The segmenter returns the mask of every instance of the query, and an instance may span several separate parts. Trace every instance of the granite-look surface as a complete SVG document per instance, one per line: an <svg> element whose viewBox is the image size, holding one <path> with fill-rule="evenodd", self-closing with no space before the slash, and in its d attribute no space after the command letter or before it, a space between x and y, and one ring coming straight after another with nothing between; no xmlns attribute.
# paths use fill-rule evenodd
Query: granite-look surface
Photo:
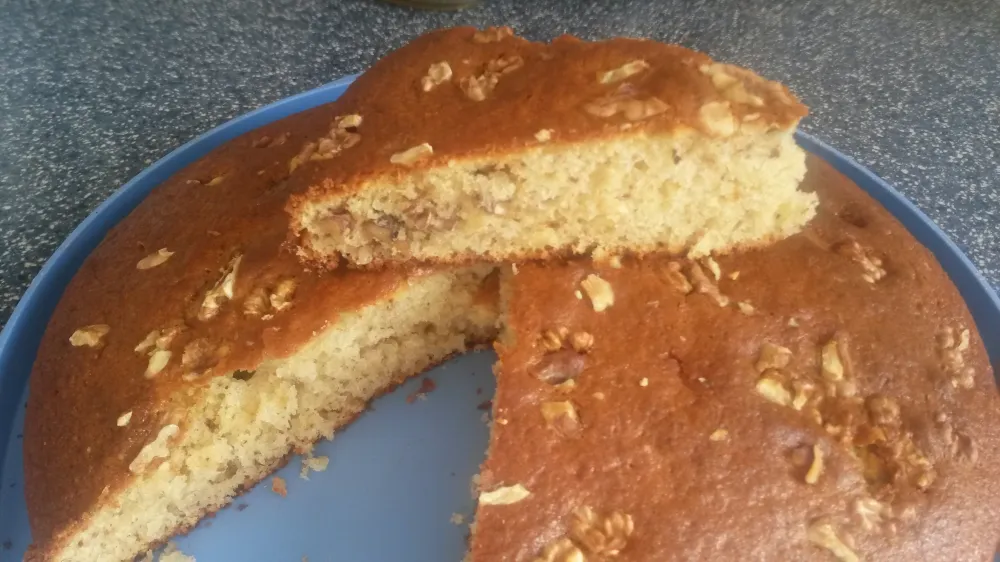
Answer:
<svg viewBox="0 0 1000 562"><path fill-rule="evenodd" d="M935 0L685 1L518 2L514 0L486 0L480 7L457 13L425 13L369 1L331 0L100 1L35 2L0 0L0 326L4 323L33 276L69 232L107 196L142 169L195 135L249 110L367 67L380 55L429 28L460 24L508 24L530 39L547 39L564 32L590 38L629 34L682 44L787 83L813 110L802 127L859 160L901 190L957 241L996 288L1000 273L1000 4L990 0L944 2Z"/></svg>

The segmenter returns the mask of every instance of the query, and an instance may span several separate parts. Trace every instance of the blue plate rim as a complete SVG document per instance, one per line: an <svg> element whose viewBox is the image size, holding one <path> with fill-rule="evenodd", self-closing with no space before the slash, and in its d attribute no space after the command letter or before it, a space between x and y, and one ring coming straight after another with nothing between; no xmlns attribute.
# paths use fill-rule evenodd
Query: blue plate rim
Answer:
<svg viewBox="0 0 1000 562"><path fill-rule="evenodd" d="M61 295L66 286L59 287L56 272L71 276L90 252L121 219L114 220L112 215L130 212L156 184L145 186L147 178L167 170L177 171L226 141L265 124L328 102L327 92L347 87L358 75L348 75L315 88L277 101L232 119L188 141L143 170L111 195L80 223L58 247L29 285L0 334L0 467L4 466L13 421L28 381L28 376L14 378L8 366L19 359L24 330L46 293L54 291ZM1000 297L958 245L922 211L888 183L853 159L807 133L798 131L795 138L804 149L822 158L852 180L889 210L923 245L930 249L958 288L976 321L985 342L1000 342ZM1000 345L994 345L989 354L995 371L1000 364ZM34 358L37 347L27 351ZM911 221L920 228L910 228ZM50 315L44 314L46 325Z"/></svg>

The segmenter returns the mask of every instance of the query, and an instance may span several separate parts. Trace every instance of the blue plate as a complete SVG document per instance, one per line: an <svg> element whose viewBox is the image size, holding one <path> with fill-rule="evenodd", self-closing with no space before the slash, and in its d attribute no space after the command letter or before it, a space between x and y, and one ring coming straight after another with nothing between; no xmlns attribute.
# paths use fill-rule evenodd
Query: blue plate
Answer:
<svg viewBox="0 0 1000 562"><path fill-rule="evenodd" d="M176 542L182 550L204 562L228 560L297 561L307 555L312 562L340 560L354 561L457 562L463 558L468 526L451 522L455 513L469 521L474 507L469 484L483 458L489 431L477 406L493 396L492 353L478 352L451 361L426 374L437 382L437 390L410 404L405 398L416 391L421 381L416 378L373 404L374 411L364 415L330 442L320 443L315 454L330 456L329 470L311 474L309 482L299 479L300 461L296 458L277 474L288 482L288 497L282 499L262 484ZM187 143L135 177L99 207L60 246L29 287L0 337L0 468L0 562L19 562L30 540L24 497L21 442L27 382L37 347L50 316L69 280L111 227L129 213L155 186L220 144L260 126L338 98L354 78L348 77L278 102L235 119ZM958 247L914 205L875 175L813 137L800 133L797 140L805 149L820 156L867 191L899 219L919 241L932 250L970 307L996 371L1000 371L1000 300Z"/></svg>

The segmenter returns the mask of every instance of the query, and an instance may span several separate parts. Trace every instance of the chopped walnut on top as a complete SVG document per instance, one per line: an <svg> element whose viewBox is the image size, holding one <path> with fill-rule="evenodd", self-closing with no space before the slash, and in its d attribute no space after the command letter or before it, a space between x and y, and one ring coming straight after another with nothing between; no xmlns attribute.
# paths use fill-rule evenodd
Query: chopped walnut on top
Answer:
<svg viewBox="0 0 1000 562"><path fill-rule="evenodd" d="M836 530L831 522L823 520L818 520L809 525L807 532L808 540L814 544L827 550L837 558L841 562L860 562L860 558L838 535Z"/></svg>
<svg viewBox="0 0 1000 562"><path fill-rule="evenodd" d="M594 310L597 312L602 312L614 304L614 293L611 284L596 274L588 274L586 278L581 281L581 286L590 299Z"/></svg>
<svg viewBox="0 0 1000 562"><path fill-rule="evenodd" d="M605 84L613 83L622 81L649 68L649 64L645 60L637 59L624 64L620 67L604 72L598 72L597 76L600 83Z"/></svg>
<svg viewBox="0 0 1000 562"><path fill-rule="evenodd" d="M607 515L603 515L586 506L574 510L574 518L570 530L570 536L574 543L580 546L586 553L601 557L611 557L616 556L627 546L628 540L634 531L634 522L630 515L616 511Z"/></svg>
<svg viewBox="0 0 1000 562"><path fill-rule="evenodd" d="M524 66L524 59L518 55L502 56L492 60L488 63L483 73L477 76L473 75L464 77L459 83L461 88L468 98L474 101L483 101L496 87L501 76L517 70Z"/></svg>
<svg viewBox="0 0 1000 562"><path fill-rule="evenodd" d="M699 115L702 123L708 131L722 137L727 137L733 135L737 129L735 118L731 110L728 102L713 102L705 103L699 110Z"/></svg>
<svg viewBox="0 0 1000 562"><path fill-rule="evenodd" d="M483 30L477 30L472 37L473 42L483 44L487 43L498 42L508 37L512 37L514 34L512 29L508 26L494 27L496 26L491 26Z"/></svg>
<svg viewBox="0 0 1000 562"><path fill-rule="evenodd" d="M552 129L541 129L535 133L535 139L540 142L547 142L551 140L553 131Z"/></svg>
<svg viewBox="0 0 1000 562"><path fill-rule="evenodd" d="M357 145L361 140L361 135L356 131L362 122L362 116L355 114L339 117L335 120L328 134L315 142L307 142L296 156L289 162L289 171L292 172L306 162L311 161L332 159L343 151Z"/></svg>
<svg viewBox="0 0 1000 562"><path fill-rule="evenodd" d="M106 324L93 324L75 330L68 340L72 346L77 347L85 346L94 348L99 347L103 344L104 337L110 332L110 326Z"/></svg>
<svg viewBox="0 0 1000 562"><path fill-rule="evenodd" d="M612 117L619 113L623 115L627 121L641 121L666 112L670 106L655 96L643 98L636 97L633 87L627 83L619 86L616 91L587 103L583 107L584 111L597 117L606 118Z"/></svg>
<svg viewBox="0 0 1000 562"><path fill-rule="evenodd" d="M813 459L805 475L805 482L808 484L816 484L823 472L824 468L824 453L822 448L818 443L813 445L812 449Z"/></svg>
<svg viewBox="0 0 1000 562"><path fill-rule="evenodd" d="M869 283L873 284L879 281L885 277L887 273L883 266L883 260L874 253L871 249L863 247L856 240L849 240L837 244L833 247L833 251L838 254L847 257L859 265L862 269L862 278Z"/></svg>
<svg viewBox="0 0 1000 562"><path fill-rule="evenodd" d="M162 248L157 251L143 258L136 264L136 268L140 270L144 270L153 268L163 264L176 252L167 251L167 248Z"/></svg>
<svg viewBox="0 0 1000 562"><path fill-rule="evenodd" d="M426 75L421 78L421 87L424 92L429 92L437 86L452 79L452 69L447 61L442 61L430 65Z"/></svg>
<svg viewBox="0 0 1000 562"><path fill-rule="evenodd" d="M744 75L746 71L730 65L714 63L700 66L699 70L710 77L715 88L729 101L759 107L764 105L764 100L760 97L749 93L746 89L744 82L732 74Z"/></svg>
<svg viewBox="0 0 1000 562"><path fill-rule="evenodd" d="M422 143L406 150L393 154L390 158L390 163L408 166L410 166L421 160L430 156L434 153L431 145L427 143Z"/></svg>
<svg viewBox="0 0 1000 562"><path fill-rule="evenodd" d="M503 486L488 492L481 492L479 496L479 505L507 505L519 502L530 496L531 492L521 484L517 484L510 486Z"/></svg>
<svg viewBox="0 0 1000 562"><path fill-rule="evenodd" d="M238 254L232 258L224 270L222 276L208 292L204 295L201 306L197 316L199 320L205 321L215 317L218 313L221 306L224 302L233 299L236 277L240 263L242 259L242 254Z"/></svg>
<svg viewBox="0 0 1000 562"><path fill-rule="evenodd" d="M760 349L758 360L755 364L755 369L761 373L769 369L782 369L788 366L791 360L792 354L791 350L785 347L775 344L769 342L765 342Z"/></svg>
<svg viewBox="0 0 1000 562"><path fill-rule="evenodd" d="M966 365L966 354L970 346L970 331L966 327L958 330L948 325L937 334L937 341L938 353L944 374L949 377L952 386L967 389L974 387L975 372L974 368ZM958 332L958 337L956 340L956 332Z"/></svg>
<svg viewBox="0 0 1000 562"><path fill-rule="evenodd" d="M535 559L534 562L586 562L583 552L568 538L563 537L547 545L543 550L540 556Z"/></svg>

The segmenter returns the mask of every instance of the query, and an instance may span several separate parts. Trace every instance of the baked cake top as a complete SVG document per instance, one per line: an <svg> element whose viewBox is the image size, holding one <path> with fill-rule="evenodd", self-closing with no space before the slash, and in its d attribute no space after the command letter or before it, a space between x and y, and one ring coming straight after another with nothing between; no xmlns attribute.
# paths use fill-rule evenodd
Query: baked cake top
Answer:
<svg viewBox="0 0 1000 562"><path fill-rule="evenodd" d="M583 261L560 264L521 264L504 278L506 332L501 341L491 449L483 470L473 560L599 561L619 551L626 560L987 560L995 550L1000 509L1000 403L985 349L963 300L933 257L884 209L824 162L812 157L805 185L821 197L818 215L805 231L766 249L695 262L664 259L625 260L620 268Z"/></svg>

